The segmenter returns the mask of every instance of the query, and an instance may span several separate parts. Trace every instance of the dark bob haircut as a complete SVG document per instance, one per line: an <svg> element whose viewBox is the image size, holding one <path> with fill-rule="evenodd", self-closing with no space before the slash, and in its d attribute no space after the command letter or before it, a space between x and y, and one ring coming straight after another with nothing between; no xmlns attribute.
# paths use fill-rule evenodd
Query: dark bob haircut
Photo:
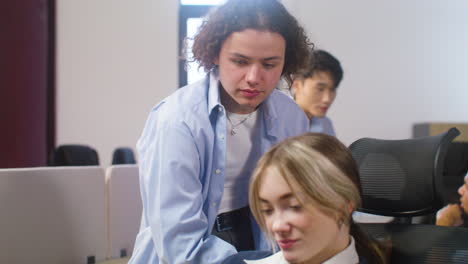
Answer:
<svg viewBox="0 0 468 264"><path fill-rule="evenodd" d="M339 60L329 53L323 50L313 50L311 52L310 61L308 67L302 69L294 76L294 80L295 79L303 80L312 77L314 73L322 71L323 72L329 72L334 83L336 89L338 87L343 77L343 70L339 61Z"/></svg>
<svg viewBox="0 0 468 264"><path fill-rule="evenodd" d="M302 68L307 67L310 49L313 45L309 40L305 33L304 29L300 26L298 22L286 9L283 5L276 0L229 0L225 4L218 7L208 14L194 40L193 49L193 59L208 72L212 70L215 66L214 61L219 55L223 43L233 32L240 32L246 29L253 29L263 31L268 31L280 34L284 38L286 43L285 60L282 76L290 84L293 82L291 76Z"/></svg>

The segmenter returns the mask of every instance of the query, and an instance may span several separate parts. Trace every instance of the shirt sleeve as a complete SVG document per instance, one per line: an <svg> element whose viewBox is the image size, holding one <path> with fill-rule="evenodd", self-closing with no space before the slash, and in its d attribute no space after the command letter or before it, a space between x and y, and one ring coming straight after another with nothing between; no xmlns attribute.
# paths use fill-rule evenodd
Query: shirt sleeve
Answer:
<svg viewBox="0 0 468 264"><path fill-rule="evenodd" d="M210 206L204 201L202 176L203 162L204 155L201 155L196 143L188 127L182 123L158 121L156 129L154 119L151 126L148 122L141 140L140 169L141 188L144 210L143 216L150 229L156 252L160 263L179 264L221 263L222 260L236 252L235 248L230 244L211 234L211 227L208 222L205 206ZM153 119L157 118L149 116Z"/></svg>

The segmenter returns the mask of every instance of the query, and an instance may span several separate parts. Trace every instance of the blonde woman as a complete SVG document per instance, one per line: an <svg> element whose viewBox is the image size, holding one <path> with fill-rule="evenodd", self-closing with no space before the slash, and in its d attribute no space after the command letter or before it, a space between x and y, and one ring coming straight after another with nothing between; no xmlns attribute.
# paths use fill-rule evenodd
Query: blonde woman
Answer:
<svg viewBox="0 0 468 264"><path fill-rule="evenodd" d="M308 133L303 135L288 139L277 145L270 150L260 159L251 181L250 190L250 204L253 214L261 227L279 247L280 251L268 257L258 260L245 260L244 263L253 264L313 263L342 264L371 263L386 263L385 256L379 245L365 236L353 222L351 215L361 202L359 178L357 166L349 150L333 136L315 133Z"/></svg>

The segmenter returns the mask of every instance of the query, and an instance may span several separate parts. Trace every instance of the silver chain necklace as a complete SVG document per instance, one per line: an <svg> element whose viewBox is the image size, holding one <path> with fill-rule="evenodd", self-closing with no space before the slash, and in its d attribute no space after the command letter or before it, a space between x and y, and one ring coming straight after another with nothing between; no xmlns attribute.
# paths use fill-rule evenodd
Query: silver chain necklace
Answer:
<svg viewBox="0 0 468 264"><path fill-rule="evenodd" d="M235 135L236 133L235 129L240 125L244 123L244 122L248 120L253 113L252 111L251 113L250 113L243 119L236 124L233 123L229 116L230 115L226 115L228 120L231 125L230 135L231 133L231 135Z"/></svg>

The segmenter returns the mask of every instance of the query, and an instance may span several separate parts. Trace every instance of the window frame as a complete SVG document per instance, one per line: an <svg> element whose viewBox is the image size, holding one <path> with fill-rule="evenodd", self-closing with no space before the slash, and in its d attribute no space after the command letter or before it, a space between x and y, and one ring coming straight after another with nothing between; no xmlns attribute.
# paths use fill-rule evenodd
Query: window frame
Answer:
<svg viewBox="0 0 468 264"><path fill-rule="evenodd" d="M188 79L188 74L185 68L186 62L185 58L183 56L184 41L187 35L187 23L188 19L193 18L199 18L204 16L208 13L210 9L218 5L185 5L179 4L179 87L183 87L183 86L187 85Z"/></svg>

